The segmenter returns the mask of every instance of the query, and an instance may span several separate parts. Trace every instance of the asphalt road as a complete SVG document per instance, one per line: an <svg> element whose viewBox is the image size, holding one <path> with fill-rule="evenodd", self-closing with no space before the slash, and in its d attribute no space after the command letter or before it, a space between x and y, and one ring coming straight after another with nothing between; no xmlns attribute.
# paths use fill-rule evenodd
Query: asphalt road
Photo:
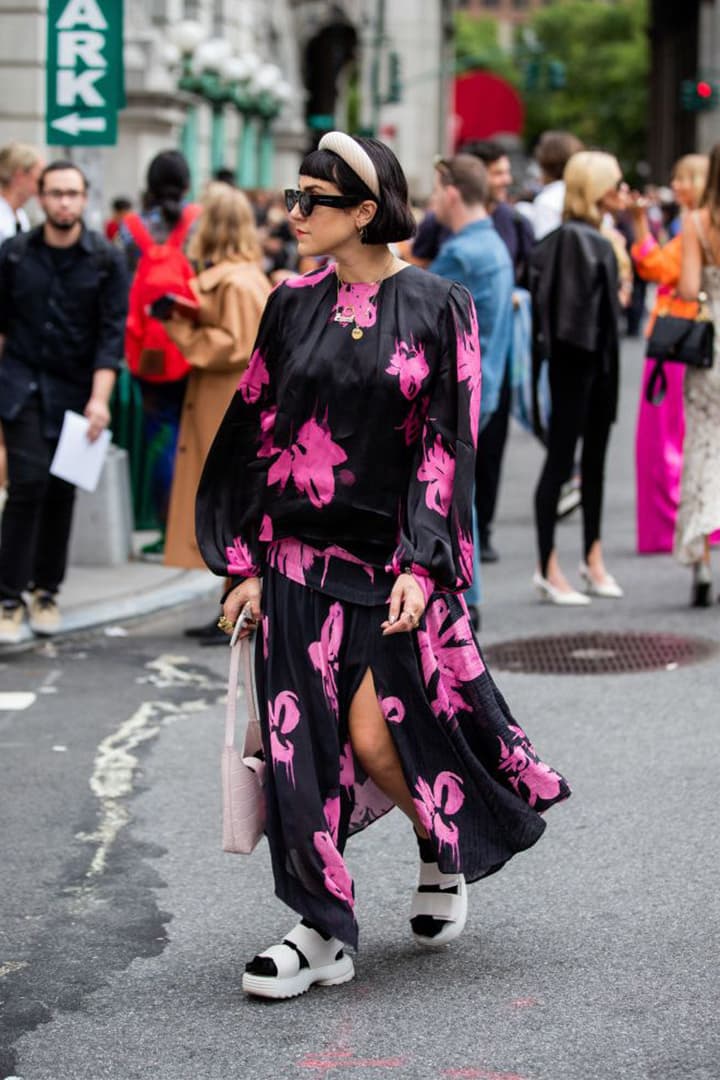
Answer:
<svg viewBox="0 0 720 1080"><path fill-rule="evenodd" d="M247 859L220 850L219 760L226 650L199 648L181 637L181 627L211 614L209 606L127 626L124 638L102 632L2 658L0 691L36 695L0 705L0 848L0 1076L37 1080L295 1080L305 1077L500 1080L718 1080L718 780L720 659L676 670L620 676L495 675L544 757L567 775L575 791L569 803L551 810L544 839L493 877L471 887L469 925L462 938L442 954L425 954L412 943L406 923L417 858L409 827L396 811L351 842L347 855L357 882L361 942L355 981L280 1004L246 1000L239 987L244 960L281 937L295 919L273 896L266 846ZM540 607L531 598L532 549L528 497L540 462L537 448L517 431L512 439L496 536L504 560L485 574L484 641L578 629L671 630L720 641L720 609L692 613L687 607L688 580L669 558L637 559L632 552L631 443L635 370L631 372L609 467L607 549L611 567L626 587L627 599L574 612ZM559 534L568 569L578 544L578 523L570 521Z"/></svg>

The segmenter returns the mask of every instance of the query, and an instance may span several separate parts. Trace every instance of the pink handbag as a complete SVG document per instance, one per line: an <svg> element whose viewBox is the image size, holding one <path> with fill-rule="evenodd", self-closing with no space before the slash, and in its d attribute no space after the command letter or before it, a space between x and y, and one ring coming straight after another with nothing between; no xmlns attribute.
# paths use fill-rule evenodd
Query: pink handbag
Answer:
<svg viewBox="0 0 720 1080"><path fill-rule="evenodd" d="M223 807L223 850L231 853L250 854L264 834L266 814L264 786L266 763L254 755L262 747L257 712L253 660L255 635L239 642L234 634L231 643L231 654L226 713L225 740L221 756ZM235 730L239 665L241 657L243 662L243 671L248 717L242 752L235 747Z"/></svg>

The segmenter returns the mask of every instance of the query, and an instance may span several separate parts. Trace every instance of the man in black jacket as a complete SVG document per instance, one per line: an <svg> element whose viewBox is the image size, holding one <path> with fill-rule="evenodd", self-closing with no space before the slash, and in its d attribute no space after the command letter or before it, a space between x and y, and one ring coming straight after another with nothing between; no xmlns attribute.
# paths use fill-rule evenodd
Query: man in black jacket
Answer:
<svg viewBox="0 0 720 1080"><path fill-rule="evenodd" d="M48 473L66 410L82 412L88 420L88 438L94 441L110 422L109 401L123 353L128 287L124 259L98 234L85 229L82 218L87 200L87 182L82 172L69 161L55 161L45 168L39 179L39 200L47 218L43 226L8 240L0 250L0 334L6 338L0 366L0 412L7 448L9 485L0 534L0 644L20 641L27 613L22 593L32 590L29 612L30 626L36 633L51 634L59 628L60 619L56 596L65 574L75 490L73 486Z"/></svg>

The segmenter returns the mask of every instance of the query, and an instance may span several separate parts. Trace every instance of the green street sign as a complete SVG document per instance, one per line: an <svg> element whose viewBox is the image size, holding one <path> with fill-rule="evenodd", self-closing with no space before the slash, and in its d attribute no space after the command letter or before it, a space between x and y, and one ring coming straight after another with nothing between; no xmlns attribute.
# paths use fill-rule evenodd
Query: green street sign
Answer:
<svg viewBox="0 0 720 1080"><path fill-rule="evenodd" d="M46 142L50 145L114 145L117 141L117 111L125 106L123 54L123 0L48 0L47 29L46 126Z"/></svg>

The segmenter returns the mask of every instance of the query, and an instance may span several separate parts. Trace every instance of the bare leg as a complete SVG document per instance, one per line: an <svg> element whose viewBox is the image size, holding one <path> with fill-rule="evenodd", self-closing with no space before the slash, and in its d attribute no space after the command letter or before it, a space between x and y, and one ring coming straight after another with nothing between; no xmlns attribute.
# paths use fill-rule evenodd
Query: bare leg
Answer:
<svg viewBox="0 0 720 1080"><path fill-rule="evenodd" d="M354 752L362 766L380 790L390 798L406 815L412 822L419 836L427 839L427 832L420 823L414 803L404 777L399 757L378 702L372 672L368 669L352 701L349 714L349 733Z"/></svg>
<svg viewBox="0 0 720 1080"><path fill-rule="evenodd" d="M553 549L549 557L545 576L552 586L562 592L575 592L574 588L568 581L561 569L558 561L556 549Z"/></svg>

